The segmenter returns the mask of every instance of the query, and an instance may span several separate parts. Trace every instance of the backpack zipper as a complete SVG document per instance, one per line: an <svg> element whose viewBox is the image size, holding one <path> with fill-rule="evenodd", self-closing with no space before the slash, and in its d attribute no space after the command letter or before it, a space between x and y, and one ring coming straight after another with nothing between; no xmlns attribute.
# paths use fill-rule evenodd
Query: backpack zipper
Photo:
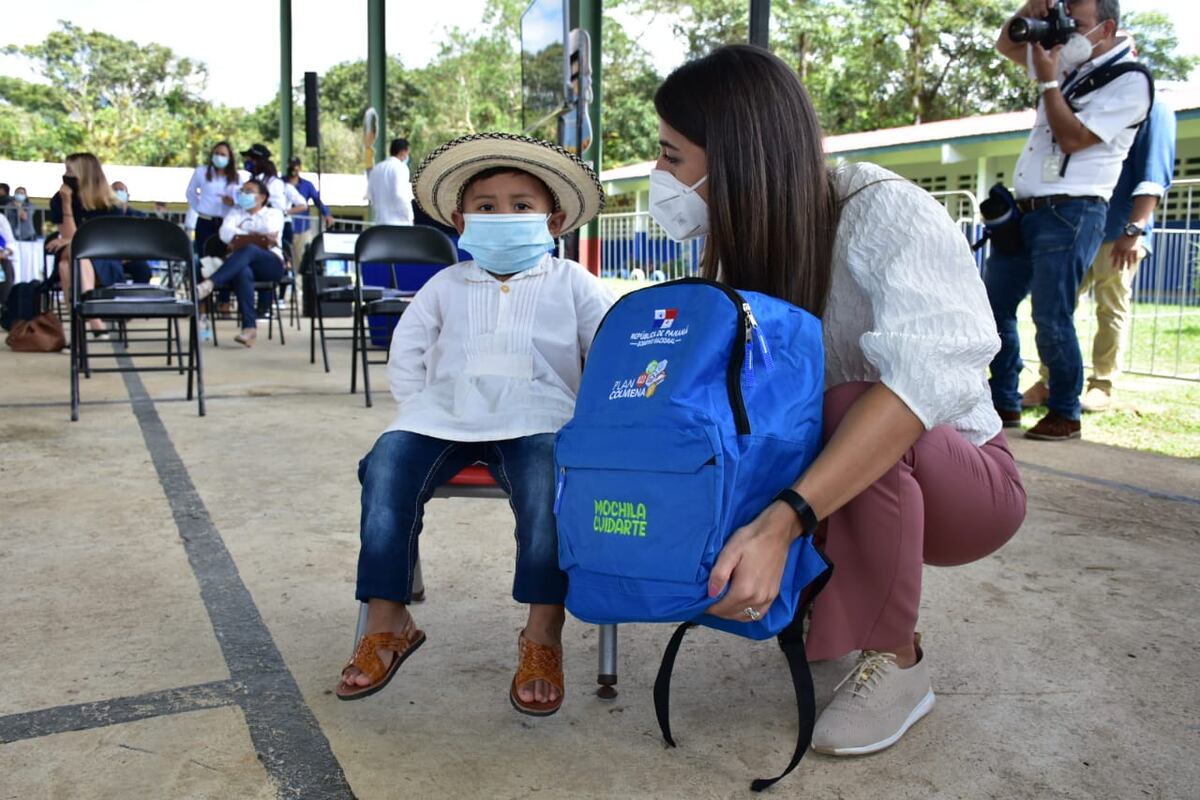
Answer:
<svg viewBox="0 0 1200 800"><path fill-rule="evenodd" d="M752 341L758 326L752 314L747 314L750 305L731 287L705 278L689 277L666 282L632 292L619 299L606 313L597 327L597 335L614 308L627 298L638 293L663 286L683 284L700 284L710 286L722 292L733 304L738 315L738 328L745 332L745 347L733 346L726 377L727 391L737 434L744 435L752 433L742 391L741 376L744 365L749 359L752 372ZM764 352L764 362L769 370L774 367L764 338L758 330L761 346Z"/></svg>

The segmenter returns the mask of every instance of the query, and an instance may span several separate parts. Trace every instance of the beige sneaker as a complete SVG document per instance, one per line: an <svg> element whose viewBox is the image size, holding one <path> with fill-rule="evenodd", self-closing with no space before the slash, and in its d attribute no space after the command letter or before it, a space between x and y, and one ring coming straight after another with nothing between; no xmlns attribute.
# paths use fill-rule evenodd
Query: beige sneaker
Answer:
<svg viewBox="0 0 1200 800"><path fill-rule="evenodd" d="M1112 402L1111 396L1109 392L1098 386L1092 386L1086 392L1081 401L1082 411L1090 413L1097 413L1106 411L1110 409Z"/></svg>
<svg viewBox="0 0 1200 800"><path fill-rule="evenodd" d="M1022 396L1021 404L1022 408L1033 408L1045 405L1048 399L1048 386L1044 381L1040 380L1030 386Z"/></svg>
<svg viewBox="0 0 1200 800"><path fill-rule="evenodd" d="M815 725L811 747L818 752L838 756L862 755L877 752L893 745L916 722L931 710L935 702L926 662L918 645L918 662L909 669L900 669L895 662L895 654L875 651L863 651L853 670L835 687L834 698L821 714Z"/></svg>

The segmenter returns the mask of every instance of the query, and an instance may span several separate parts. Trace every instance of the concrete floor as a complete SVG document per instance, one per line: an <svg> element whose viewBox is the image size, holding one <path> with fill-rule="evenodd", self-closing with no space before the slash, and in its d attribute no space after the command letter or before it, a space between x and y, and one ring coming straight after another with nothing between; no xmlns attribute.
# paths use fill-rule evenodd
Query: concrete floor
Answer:
<svg viewBox="0 0 1200 800"><path fill-rule="evenodd" d="M331 375L308 363L307 338L296 334L285 347L262 339L256 349L206 348L209 416L199 419L176 374L98 375L84 383L81 421L68 423L66 356L0 354L0 798L434 797L715 798L748 796L748 780L782 768L794 740L794 713L784 661L776 648L706 631L690 636L678 664L673 714L679 749L663 749L649 692L668 629L635 624L621 628L620 697L609 704L594 697L596 630L574 621L566 629L567 703L556 717L538 721L512 712L506 697L522 615L510 600L512 521L506 503L484 500L432 501L422 550L429 600L415 611L430 640L384 692L363 702L341 703L330 692L351 647L358 505L355 466L393 413L385 389L371 410L348 390L348 347L334 347ZM927 571L922 623L937 694L937 708L894 748L872 757L843 761L813 754L771 794L783 797L1106 798L1194 798L1200 796L1200 557L1200 465L1082 443L1044 444L1012 439L1031 498L1026 526L1002 552L966 568ZM845 661L814 665L820 703L849 665Z"/></svg>

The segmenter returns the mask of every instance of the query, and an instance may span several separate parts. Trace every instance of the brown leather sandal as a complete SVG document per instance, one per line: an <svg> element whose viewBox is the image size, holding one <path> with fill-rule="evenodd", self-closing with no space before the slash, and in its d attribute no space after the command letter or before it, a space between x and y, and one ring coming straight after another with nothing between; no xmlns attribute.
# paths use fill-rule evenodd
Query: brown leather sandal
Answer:
<svg viewBox="0 0 1200 800"><path fill-rule="evenodd" d="M541 644L527 639L522 630L518 640L518 651L519 661L517 671L510 686L510 702L516 710L527 715L543 717L556 713L561 706L565 696L561 646L553 647ZM521 700L518 694L517 688L536 680L544 680L559 691L558 699L551 701L532 701L527 703Z"/></svg>
<svg viewBox="0 0 1200 800"><path fill-rule="evenodd" d="M340 700L354 700L367 697L383 689L390 681L400 666L426 640L423 631L415 630L409 635L396 635L390 632L382 632L363 636L351 660L342 671L342 678L334 692ZM351 667L356 667L372 681L364 687L347 687L346 674ZM385 666L379 654L379 650L395 652L391 663Z"/></svg>

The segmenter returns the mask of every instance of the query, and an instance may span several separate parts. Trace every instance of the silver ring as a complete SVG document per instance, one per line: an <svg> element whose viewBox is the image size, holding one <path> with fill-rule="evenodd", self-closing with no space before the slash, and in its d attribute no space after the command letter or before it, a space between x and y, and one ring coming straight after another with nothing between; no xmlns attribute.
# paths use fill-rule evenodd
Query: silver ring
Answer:
<svg viewBox="0 0 1200 800"><path fill-rule="evenodd" d="M758 621L762 615L754 607L748 607L742 612L749 617L751 621Z"/></svg>

